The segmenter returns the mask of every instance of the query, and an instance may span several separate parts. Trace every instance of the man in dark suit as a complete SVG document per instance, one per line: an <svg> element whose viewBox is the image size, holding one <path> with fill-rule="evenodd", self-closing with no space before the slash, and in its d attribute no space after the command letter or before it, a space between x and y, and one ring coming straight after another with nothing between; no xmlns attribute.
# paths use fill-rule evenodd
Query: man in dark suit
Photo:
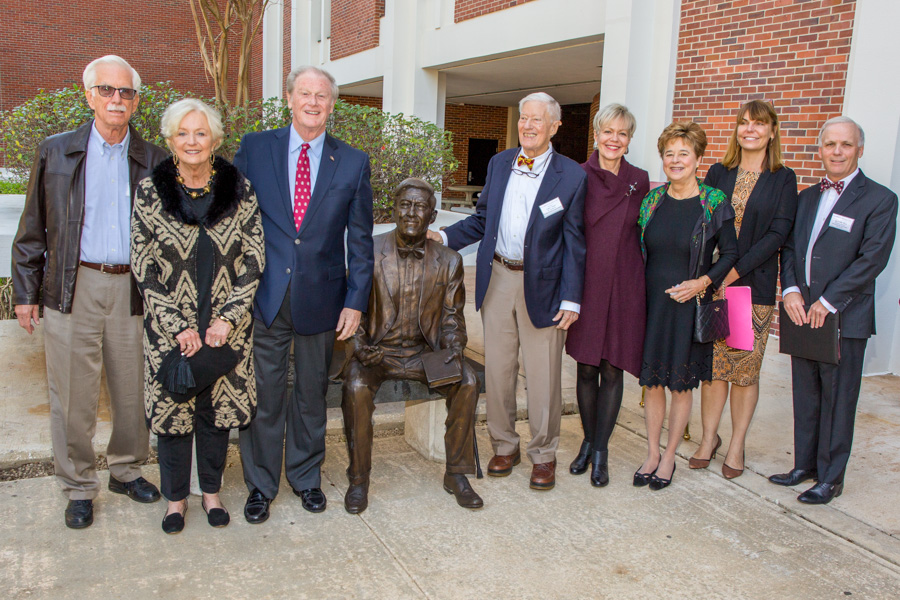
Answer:
<svg viewBox="0 0 900 600"><path fill-rule="evenodd" d="M268 519L270 502L277 495L283 459L287 479L305 509L315 513L325 510L327 500L321 489L320 468L325 452L327 376L337 329L339 341L349 338L356 330L368 302L373 264L372 241L373 213L368 156L324 132L339 92L333 76L315 67L301 67L288 74L286 92L293 122L286 128L245 135L234 162L255 187L265 232L266 265L255 300L254 345L258 408L254 421L239 435L244 477L250 493L244 511L247 521L258 524ZM290 399L286 391L289 352L294 343L294 386ZM345 263L345 229L347 254Z"/></svg>
<svg viewBox="0 0 900 600"><path fill-rule="evenodd" d="M850 452L867 338L875 333L875 280L888 263L895 236L898 202L896 194L865 176L857 167L864 150L864 132L854 121L846 117L836 117L825 122L819 135L820 155L827 177L820 183L801 192L793 231L782 253L782 285L785 311L793 323L821 327L829 313L839 313L841 333L839 366L792 356L792 374L795 454L794 467L790 472L771 476L769 481L781 485L792 486L813 478L818 484L799 495L798 500L810 504L825 504L842 493L844 476Z"/></svg>
<svg viewBox="0 0 900 600"><path fill-rule="evenodd" d="M507 476L520 461L519 437L515 430L518 353L522 351L527 382L528 415L532 437L526 451L533 464L530 486L540 491L554 488L561 413L561 357L567 328L578 318L583 288L585 253L583 209L586 186L585 171L574 161L554 152L550 140L560 126L560 106L546 93L534 93L520 100L518 130L521 148L509 149L494 156L489 163L486 183L473 216L429 237L456 250L479 241L476 268L476 308L481 310L484 327L488 427L495 455L488 465L489 476Z"/></svg>
<svg viewBox="0 0 900 600"><path fill-rule="evenodd" d="M475 472L474 447L474 419L479 394L476 374L462 358L467 339L464 315L465 295L462 259L458 253L426 239L427 226L436 218L434 189L422 179L410 178L401 183L394 193L394 218L398 228L374 238L376 262L371 296L366 321L348 345L349 360L345 366L342 405L350 464L347 472L350 484L345 499L345 509L354 515L366 509L371 464L373 399L382 382L388 379L410 379L428 383L422 357L426 353L449 350L445 363L454 362L460 368L461 380L436 388L447 396L448 415L445 434L446 464L443 486L446 491L455 495L458 505L472 509L482 508L483 502L471 487L465 475Z"/></svg>

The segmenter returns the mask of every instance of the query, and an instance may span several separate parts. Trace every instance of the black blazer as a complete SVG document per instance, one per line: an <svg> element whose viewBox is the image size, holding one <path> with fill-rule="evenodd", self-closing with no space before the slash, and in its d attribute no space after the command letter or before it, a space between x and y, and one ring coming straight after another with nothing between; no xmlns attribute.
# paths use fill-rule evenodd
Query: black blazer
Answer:
<svg viewBox="0 0 900 600"><path fill-rule="evenodd" d="M747 201L737 242L739 259L734 267L741 278L731 285L750 287L753 304L775 305L779 250L786 242L794 223L798 199L796 175L793 170L783 167L773 173L767 169L762 172ZM738 167L728 169L719 162L710 168L703 183L723 191L730 201L735 187Z"/></svg>
<svg viewBox="0 0 900 600"><path fill-rule="evenodd" d="M887 265L895 238L898 209L898 197L892 191L868 178L860 171L840 196L814 244L810 274L811 284L807 286L805 274L806 257L821 193L817 184L800 193L795 227L782 253L782 289L799 286L805 304L812 304L823 296L841 315L841 333L843 337L865 339L875 333L875 279ZM835 214L854 219L849 232L830 225Z"/></svg>

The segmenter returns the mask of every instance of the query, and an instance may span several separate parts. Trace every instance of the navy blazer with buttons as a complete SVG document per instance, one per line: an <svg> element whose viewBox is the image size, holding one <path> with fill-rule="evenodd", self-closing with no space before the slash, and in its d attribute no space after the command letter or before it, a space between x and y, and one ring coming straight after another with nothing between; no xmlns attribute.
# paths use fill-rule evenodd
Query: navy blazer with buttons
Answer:
<svg viewBox="0 0 900 600"><path fill-rule="evenodd" d="M280 308L290 285L292 322L295 331L305 336L335 329L341 311L344 307L366 312L374 265L372 236L373 222L372 195L368 155L327 134L314 189L299 231L295 229L289 183L288 166L289 127L247 134L243 139L233 162L253 185L256 192L265 232L266 265L254 303L254 315L270 327ZM345 264L345 229L347 255Z"/></svg>
<svg viewBox="0 0 900 600"><path fill-rule="evenodd" d="M524 243L524 289L526 306L532 324L539 329L557 324L551 319L558 313L562 300L581 304L586 250L584 236L583 211L586 188L586 174L579 164L560 154L554 152L545 173L528 221ZM478 201L475 214L445 229L449 247L456 250L480 241L476 262L476 310L481 308L491 277L493 256L496 249L502 207L507 185L512 172L512 164L519 152L519 148L511 148L494 156L489 163L485 186ZM539 207L557 198L561 201L564 209L545 218Z"/></svg>

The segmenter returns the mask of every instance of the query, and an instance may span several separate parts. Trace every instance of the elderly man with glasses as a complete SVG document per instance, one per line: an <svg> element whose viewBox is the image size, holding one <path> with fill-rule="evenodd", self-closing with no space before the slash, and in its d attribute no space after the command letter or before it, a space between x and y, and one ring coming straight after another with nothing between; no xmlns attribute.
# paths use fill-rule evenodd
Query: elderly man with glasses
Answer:
<svg viewBox="0 0 900 600"><path fill-rule="evenodd" d="M90 63L82 73L86 97L95 117L76 130L48 137L39 148L32 169L24 209L12 250L12 271L15 311L20 326L30 334L40 322L39 301L43 304L45 349L50 397L51 431L56 476L69 501L65 513L66 526L77 530L93 523L93 500L100 492L93 445L101 383L101 369L105 367L111 407L112 431L107 449L110 490L147 504L161 498L156 487L141 476L141 466L149 454L149 437L143 405L142 301L130 271L129 242L132 191L166 155L163 150L143 140L129 121L139 102L140 76L124 59L109 54Z"/></svg>
<svg viewBox="0 0 900 600"><path fill-rule="evenodd" d="M586 187L586 172L574 161L554 152L550 140L560 125L561 106L546 93L533 93L520 100L518 128L520 146L494 155L489 164L486 184L477 205L476 214L438 233L430 232L429 237L456 250L480 241L476 266L476 308L481 310L484 328L488 428L495 454L488 466L489 476L507 476L520 461L519 435L515 431L518 355L521 348L527 382L527 403L532 438L525 449L533 464L530 487L537 490L553 489L561 414L561 357L567 329L578 318L583 287L585 256L583 209Z"/></svg>

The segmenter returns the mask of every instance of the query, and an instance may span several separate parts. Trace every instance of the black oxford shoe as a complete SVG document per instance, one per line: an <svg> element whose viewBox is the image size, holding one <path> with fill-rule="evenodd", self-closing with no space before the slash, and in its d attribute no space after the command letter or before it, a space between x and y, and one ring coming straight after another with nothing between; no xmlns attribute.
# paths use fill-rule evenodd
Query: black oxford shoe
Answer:
<svg viewBox="0 0 900 600"><path fill-rule="evenodd" d="M269 507L272 500L264 496L258 489L253 489L247 499L244 509L244 515L247 522L253 524L259 524L265 522L269 517Z"/></svg>
<svg viewBox="0 0 900 600"><path fill-rule="evenodd" d="M143 503L152 503L158 501L161 496L156 486L145 479L141 477L129 482L121 482L110 474L108 489L113 492L126 495L133 500Z"/></svg>
<svg viewBox="0 0 900 600"><path fill-rule="evenodd" d="M454 495L459 506L470 509L479 509L483 507L483 500L471 487L465 475L457 474L445 473L443 481L443 487L446 492Z"/></svg>
<svg viewBox="0 0 900 600"><path fill-rule="evenodd" d="M93 523L93 509L92 500L70 500L65 511L65 522L67 527L74 529L80 529L88 527Z"/></svg>
<svg viewBox="0 0 900 600"><path fill-rule="evenodd" d="M321 488L311 488L304 490L294 490L294 494L301 498L302 507L309 512L318 513L323 512L326 508L327 500Z"/></svg>
<svg viewBox="0 0 900 600"><path fill-rule="evenodd" d="M810 469L798 469L794 468L790 472L782 474L776 474L769 477L769 481L775 484L785 486L794 486L811 479L816 481L817 477L817 473L816 470Z"/></svg>
<svg viewBox="0 0 900 600"><path fill-rule="evenodd" d="M366 510L368 503L368 493L369 481L359 484L351 484L348 489L345 495L345 508L348 513L353 514L359 514Z"/></svg>
<svg viewBox="0 0 900 600"><path fill-rule="evenodd" d="M842 495L843 483L835 484L822 483L820 482L797 497L799 501L806 504L827 504L834 498Z"/></svg>

